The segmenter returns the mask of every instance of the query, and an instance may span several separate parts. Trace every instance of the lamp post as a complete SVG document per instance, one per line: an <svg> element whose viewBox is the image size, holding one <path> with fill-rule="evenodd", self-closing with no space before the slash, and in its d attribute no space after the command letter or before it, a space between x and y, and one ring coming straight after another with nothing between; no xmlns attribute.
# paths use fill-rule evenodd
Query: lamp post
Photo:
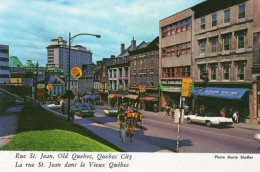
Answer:
<svg viewBox="0 0 260 172"><path fill-rule="evenodd" d="M68 92L70 89L70 76L71 78L70 73L70 56L71 44L72 40L78 36L83 35L87 35L94 36L98 38L102 37L100 36L102 35L95 34L83 33L77 34L71 37L71 33L69 31L69 56L68 71ZM70 99L68 96L68 120L70 120Z"/></svg>

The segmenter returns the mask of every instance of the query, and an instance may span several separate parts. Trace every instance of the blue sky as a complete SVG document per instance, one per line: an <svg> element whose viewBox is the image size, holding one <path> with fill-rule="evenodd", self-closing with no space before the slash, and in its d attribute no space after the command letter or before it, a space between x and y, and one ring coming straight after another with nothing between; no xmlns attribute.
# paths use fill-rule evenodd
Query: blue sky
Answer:
<svg viewBox="0 0 260 172"><path fill-rule="evenodd" d="M102 37L98 39L92 36L81 36L74 39L72 45L81 45L86 47L93 52L93 63L105 57L110 57L111 54L118 55L120 51L120 44L123 43L128 46L133 37L137 40L137 45L143 40L147 42L152 41L159 33L159 20L160 20L203 1L204 0L100 0L96 1L90 0L7 0L0 0L0 44L9 45L10 52L9 56L17 56L21 61L24 64L27 59L31 59L34 62L38 61L42 67L47 63L47 52L46 47L50 44L50 40L60 37L68 41L69 31L73 35L80 33L100 34Z"/></svg>

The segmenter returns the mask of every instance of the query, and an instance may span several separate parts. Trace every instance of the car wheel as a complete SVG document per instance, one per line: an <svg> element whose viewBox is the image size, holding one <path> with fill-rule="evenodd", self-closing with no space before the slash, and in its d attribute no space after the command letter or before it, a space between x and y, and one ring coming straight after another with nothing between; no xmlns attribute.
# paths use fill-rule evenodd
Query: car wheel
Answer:
<svg viewBox="0 0 260 172"><path fill-rule="evenodd" d="M209 121L207 121L206 124L207 127L211 127L212 125L213 124Z"/></svg>
<svg viewBox="0 0 260 172"><path fill-rule="evenodd" d="M190 118L188 118L187 121L188 124L191 124L192 122Z"/></svg>

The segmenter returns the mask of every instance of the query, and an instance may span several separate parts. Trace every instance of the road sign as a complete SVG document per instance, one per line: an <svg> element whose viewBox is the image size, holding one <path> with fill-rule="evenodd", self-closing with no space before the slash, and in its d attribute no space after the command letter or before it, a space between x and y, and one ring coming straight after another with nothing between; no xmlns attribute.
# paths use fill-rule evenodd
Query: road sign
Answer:
<svg viewBox="0 0 260 172"><path fill-rule="evenodd" d="M75 78L80 78L82 74L82 72L81 68L77 67L73 67L71 70L71 76Z"/></svg>
<svg viewBox="0 0 260 172"><path fill-rule="evenodd" d="M186 97L191 97L191 93L192 83L192 79L188 78L183 78L182 81L182 87L181 96Z"/></svg>
<svg viewBox="0 0 260 172"><path fill-rule="evenodd" d="M49 84L45 87L49 90L52 90L53 87L52 84Z"/></svg>

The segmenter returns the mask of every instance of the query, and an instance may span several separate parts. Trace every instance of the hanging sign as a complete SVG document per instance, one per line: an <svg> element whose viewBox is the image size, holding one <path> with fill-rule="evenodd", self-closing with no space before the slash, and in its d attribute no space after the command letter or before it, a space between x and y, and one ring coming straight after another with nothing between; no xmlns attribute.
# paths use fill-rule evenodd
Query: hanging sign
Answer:
<svg viewBox="0 0 260 172"><path fill-rule="evenodd" d="M77 67L73 67L71 70L71 76L75 78L80 78L82 74L82 72L81 68Z"/></svg>
<svg viewBox="0 0 260 172"><path fill-rule="evenodd" d="M45 87L49 90L52 90L53 87L52 84L49 84Z"/></svg>

